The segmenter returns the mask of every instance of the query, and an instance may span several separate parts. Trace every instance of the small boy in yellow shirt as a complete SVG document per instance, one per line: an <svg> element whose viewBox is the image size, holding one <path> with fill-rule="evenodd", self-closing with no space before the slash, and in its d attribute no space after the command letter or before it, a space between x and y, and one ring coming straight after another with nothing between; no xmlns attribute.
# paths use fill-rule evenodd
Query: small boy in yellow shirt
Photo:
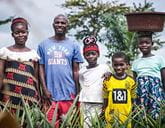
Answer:
<svg viewBox="0 0 165 128"><path fill-rule="evenodd" d="M109 79L104 80L103 85L103 97L104 99L103 112L105 112L105 118L107 122L107 128L114 127L113 124L116 118L118 120L120 124L124 124L127 120L129 115L132 110L132 101L135 97L135 88L136 88L134 79L130 76L125 73L127 72L125 72L128 67L129 62L128 61L128 57L122 52L116 52L112 57L112 66L114 70L114 72ZM131 122L130 120L126 128L131 128Z"/></svg>

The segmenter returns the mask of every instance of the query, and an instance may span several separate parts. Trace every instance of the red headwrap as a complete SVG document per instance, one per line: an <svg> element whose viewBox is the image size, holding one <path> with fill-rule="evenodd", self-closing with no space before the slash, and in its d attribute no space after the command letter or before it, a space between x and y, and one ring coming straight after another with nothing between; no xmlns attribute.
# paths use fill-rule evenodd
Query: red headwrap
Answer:
<svg viewBox="0 0 165 128"><path fill-rule="evenodd" d="M12 25L16 23L21 23L28 24L27 20L23 18L19 17L12 20Z"/></svg>
<svg viewBox="0 0 165 128"><path fill-rule="evenodd" d="M27 20L21 17L19 17L14 19L13 18L11 25L11 29L13 32L13 28L14 24L18 23L22 23L25 24L27 29L28 29L28 24Z"/></svg>
<svg viewBox="0 0 165 128"><path fill-rule="evenodd" d="M86 37L83 41L84 45L83 50L83 54L86 52L91 51L95 51L99 53L99 48L97 44L96 43L96 38L93 36L89 36L91 37Z"/></svg>

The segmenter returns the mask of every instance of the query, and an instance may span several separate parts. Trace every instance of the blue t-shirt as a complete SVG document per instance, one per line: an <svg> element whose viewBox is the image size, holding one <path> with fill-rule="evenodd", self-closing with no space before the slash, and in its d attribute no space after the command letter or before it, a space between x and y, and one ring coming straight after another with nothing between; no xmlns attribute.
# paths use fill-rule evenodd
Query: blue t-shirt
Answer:
<svg viewBox="0 0 165 128"><path fill-rule="evenodd" d="M75 87L75 83L73 79L73 74L72 70L73 62L77 62L79 63L83 62L83 60L80 51L79 45L68 38L67 38L64 40L59 42L59 41L52 39L47 39L40 43L38 47L38 53L41 58L39 61L40 64L44 64L45 68L46 80L47 87L48 89L51 93L53 97L53 100L57 101L66 100L71 100L75 97L76 91Z"/></svg>

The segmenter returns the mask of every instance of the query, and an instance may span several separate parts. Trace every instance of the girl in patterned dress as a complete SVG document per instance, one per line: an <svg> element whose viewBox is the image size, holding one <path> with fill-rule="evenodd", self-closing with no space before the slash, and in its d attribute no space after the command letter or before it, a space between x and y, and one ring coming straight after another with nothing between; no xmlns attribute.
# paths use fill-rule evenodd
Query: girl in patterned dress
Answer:
<svg viewBox="0 0 165 128"><path fill-rule="evenodd" d="M11 46L7 47L4 47L0 49L0 103L2 107L7 103L7 107L13 112L15 113L18 109L22 110L23 108L23 104L22 99L24 99L24 101L30 105L37 103L38 93L37 94L38 86L38 61L39 57L35 50L30 49L25 45L28 37L28 25L27 21L23 18L14 18L12 22L11 27L12 37L14 38L15 44Z"/></svg>
<svg viewBox="0 0 165 128"><path fill-rule="evenodd" d="M137 105L139 105L145 109L147 113L150 113L153 118L156 119L159 117L160 107L161 101L163 102L165 99L165 61L163 57L156 55L152 54L151 51L153 45L152 38L152 33L150 32L141 32L139 33L138 46L142 54L142 57L134 61L132 67L133 73L138 85L137 86Z"/></svg>

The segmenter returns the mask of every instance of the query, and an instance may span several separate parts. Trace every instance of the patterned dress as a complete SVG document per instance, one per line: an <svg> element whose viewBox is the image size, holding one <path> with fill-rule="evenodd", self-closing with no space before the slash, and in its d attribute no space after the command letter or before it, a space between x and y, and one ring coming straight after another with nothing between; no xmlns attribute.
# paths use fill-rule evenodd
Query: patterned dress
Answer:
<svg viewBox="0 0 165 128"><path fill-rule="evenodd" d="M146 113L150 114L153 117L151 118L157 119L159 116L161 108L161 105L164 101L165 103L165 93L163 89L163 87L161 75L161 70L165 68L165 62L164 58L160 55L154 55L154 56L143 58L143 57L138 59L133 62L132 69L137 75L136 82L137 80L137 95L136 104L145 109Z"/></svg>
<svg viewBox="0 0 165 128"><path fill-rule="evenodd" d="M3 86L1 90L0 91L0 102L1 106L4 106L7 102L7 107L13 111L14 112L18 109L22 110L23 108L23 104L22 99L24 99L24 101L30 105L34 104L32 103L37 103L37 97L38 95L36 89L37 80L36 79L34 76L34 64L38 61L39 57L35 51L33 50L26 52L14 52L4 47L0 49L0 59L1 59L5 60L4 77L3 82Z"/></svg>
<svg viewBox="0 0 165 128"><path fill-rule="evenodd" d="M136 100L136 104L139 105L144 106L147 113L150 113L153 118L158 118L159 115L161 102L164 102L165 98L165 97L162 87L163 89L161 82L161 80L159 78L150 76L144 76L142 77L138 77L137 81L138 85L137 92L138 99Z"/></svg>

